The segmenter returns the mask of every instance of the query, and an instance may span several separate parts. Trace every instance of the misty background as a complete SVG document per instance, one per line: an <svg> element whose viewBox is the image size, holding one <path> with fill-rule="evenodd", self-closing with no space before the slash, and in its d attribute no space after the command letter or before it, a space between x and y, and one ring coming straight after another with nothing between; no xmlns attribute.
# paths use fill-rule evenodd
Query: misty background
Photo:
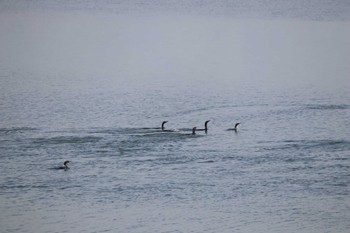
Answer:
<svg viewBox="0 0 350 233"><path fill-rule="evenodd" d="M226 85L237 85L248 80L259 85L315 85L349 87L350 61L350 23L350 1L264 1L260 0L246 1L212 1L113 1L109 0L97 1L44 1L40 0L24 1L4 1L0 2L0 69L2 82L10 82L6 86L16 86L34 82L38 85L48 79L58 80L63 79L75 80L84 79L98 80L110 83L117 79L138 80L142 79L157 80L203 80L221 82Z"/></svg>

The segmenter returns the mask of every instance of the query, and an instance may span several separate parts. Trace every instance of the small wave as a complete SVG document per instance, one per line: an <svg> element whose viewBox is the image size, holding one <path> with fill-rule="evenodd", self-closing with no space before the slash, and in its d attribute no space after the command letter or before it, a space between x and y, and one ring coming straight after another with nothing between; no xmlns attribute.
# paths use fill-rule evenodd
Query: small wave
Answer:
<svg viewBox="0 0 350 233"><path fill-rule="evenodd" d="M158 127L151 128L143 127L141 128L124 128L106 129L98 129L90 131L90 133L105 134L110 134L114 135L118 134L125 135L133 135L149 133L164 132Z"/></svg>
<svg viewBox="0 0 350 233"><path fill-rule="evenodd" d="M155 132L141 133L129 135L128 139L123 141L123 143L132 144L138 144L142 145L151 144L156 144L164 142L173 141L171 142L187 139L197 135L178 133L180 132L165 132L159 131L161 132Z"/></svg>
<svg viewBox="0 0 350 233"><path fill-rule="evenodd" d="M350 141L342 140L287 140L285 141L279 142L277 145L273 146L267 146L263 149L268 150L282 150L297 149L295 150L304 149L320 149L328 151L346 151L350 150ZM265 142L259 142L262 143L266 143L270 144L271 143Z"/></svg>
<svg viewBox="0 0 350 233"><path fill-rule="evenodd" d="M65 168L61 166L56 166L58 167L51 167L47 169L50 170L57 170L68 171L69 169L70 168L66 169Z"/></svg>
<svg viewBox="0 0 350 233"><path fill-rule="evenodd" d="M212 160L206 160L202 161L197 162L199 163L213 163L216 161Z"/></svg>
<svg viewBox="0 0 350 233"><path fill-rule="evenodd" d="M179 130L181 131L188 132L192 132L193 128L180 128ZM195 130L198 131L198 129Z"/></svg>
<svg viewBox="0 0 350 233"><path fill-rule="evenodd" d="M34 143L45 144L56 144L79 143L88 143L97 142L101 139L102 139L101 137L89 136L82 137L72 136L57 136L59 137L45 138L38 138L34 140Z"/></svg>
<svg viewBox="0 0 350 233"><path fill-rule="evenodd" d="M341 140L308 140L304 141L300 141L300 144L302 148L319 148L327 150L350 150L350 143L349 141Z"/></svg>
<svg viewBox="0 0 350 233"><path fill-rule="evenodd" d="M1 187L0 185L0 189L6 190L17 189L28 189L39 188L37 189L43 188L47 188L50 186L44 185L2 185Z"/></svg>
<svg viewBox="0 0 350 233"><path fill-rule="evenodd" d="M318 110L339 110L350 109L350 105L342 104L308 104L310 105L306 105L307 109Z"/></svg>
<svg viewBox="0 0 350 233"><path fill-rule="evenodd" d="M192 132L192 128L169 129L162 130L161 128L157 127L142 127L138 128L126 128L104 129L98 129L90 131L88 133L97 134L120 135L129 136L152 137L166 137L170 135L171 134L175 141L178 136L182 138L187 136L185 135L193 135L188 133L188 132ZM203 131L203 129L198 129L198 131Z"/></svg>
<svg viewBox="0 0 350 233"><path fill-rule="evenodd" d="M210 108L208 107L201 107L203 108L198 108L186 110L178 112L176 115L182 116L186 115L190 115L190 114L202 112L210 110Z"/></svg>
<svg viewBox="0 0 350 233"><path fill-rule="evenodd" d="M38 130L37 128L25 127L13 127L9 128L0 128L0 133L5 133L3 134L12 133L27 131L31 131Z"/></svg>

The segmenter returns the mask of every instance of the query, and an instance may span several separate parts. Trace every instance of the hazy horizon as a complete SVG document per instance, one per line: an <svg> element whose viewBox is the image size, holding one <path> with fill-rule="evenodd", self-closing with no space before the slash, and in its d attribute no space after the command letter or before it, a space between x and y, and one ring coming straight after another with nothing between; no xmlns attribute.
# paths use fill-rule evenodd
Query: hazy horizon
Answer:
<svg viewBox="0 0 350 233"><path fill-rule="evenodd" d="M237 84L248 80L255 80L258 85L263 85L277 83L281 85L304 84L347 86L350 69L350 46L349 15L350 4L345 1L300 1L296 2L272 1L151 1L43 1L39 0L27 1L1 1L0 6L0 67L2 80L15 76L30 76L52 78L84 78L91 77L107 80L111 78L163 80L221 80L225 83Z"/></svg>

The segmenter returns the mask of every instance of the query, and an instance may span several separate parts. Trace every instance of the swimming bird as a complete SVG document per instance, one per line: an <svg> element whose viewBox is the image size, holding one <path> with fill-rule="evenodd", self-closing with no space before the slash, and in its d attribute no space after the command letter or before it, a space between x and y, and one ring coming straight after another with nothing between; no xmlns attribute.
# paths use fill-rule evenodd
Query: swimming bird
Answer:
<svg viewBox="0 0 350 233"><path fill-rule="evenodd" d="M209 121L210 122L210 120L209 120L208 119L205 123L205 131L209 130L208 129L207 125Z"/></svg>
<svg viewBox="0 0 350 233"><path fill-rule="evenodd" d="M193 135L197 134L195 132L197 127L193 127L192 130L192 135Z"/></svg>
<svg viewBox="0 0 350 233"><path fill-rule="evenodd" d="M71 162L67 160L63 163L64 165L64 167L60 167L59 169L64 169L65 170L69 169L68 164L69 163Z"/></svg>
<svg viewBox="0 0 350 233"><path fill-rule="evenodd" d="M63 166L53 167L49 169L58 170L65 170L65 171L69 169L68 164L69 163L71 162L67 160L65 162L64 160Z"/></svg>
<svg viewBox="0 0 350 233"><path fill-rule="evenodd" d="M198 131L203 131L207 132L208 131L208 127L207 126L208 122L210 122L210 120L205 121L205 125L204 123L205 128L203 129L195 129Z"/></svg>
<svg viewBox="0 0 350 233"><path fill-rule="evenodd" d="M161 127L161 128L164 132L165 129L164 125L169 121L163 121Z"/></svg>
<svg viewBox="0 0 350 233"><path fill-rule="evenodd" d="M227 130L232 130L237 131L237 126L241 123L236 123L234 127L235 128L230 128Z"/></svg>

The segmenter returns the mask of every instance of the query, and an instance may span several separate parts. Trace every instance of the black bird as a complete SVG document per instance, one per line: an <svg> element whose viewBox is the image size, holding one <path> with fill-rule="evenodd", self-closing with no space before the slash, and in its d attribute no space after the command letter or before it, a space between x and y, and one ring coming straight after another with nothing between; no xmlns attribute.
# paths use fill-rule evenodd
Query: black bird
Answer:
<svg viewBox="0 0 350 233"><path fill-rule="evenodd" d="M207 125L209 121L210 122L210 120L209 120L208 119L205 123L205 131L209 130L208 129Z"/></svg>
<svg viewBox="0 0 350 233"><path fill-rule="evenodd" d="M68 164L70 161L66 160L67 161L64 161L63 165L65 166L61 166L56 169L62 169L66 170L69 169Z"/></svg>
<svg viewBox="0 0 350 233"><path fill-rule="evenodd" d="M193 135L197 134L195 133L196 129L196 127L193 127L192 131L192 135Z"/></svg>
<svg viewBox="0 0 350 233"><path fill-rule="evenodd" d="M163 121L161 127L161 128L164 132L165 129L164 125L169 121Z"/></svg>
<svg viewBox="0 0 350 233"><path fill-rule="evenodd" d="M238 131L237 130L237 126L241 123L236 123L234 128L229 128L228 130Z"/></svg>
<svg viewBox="0 0 350 233"><path fill-rule="evenodd" d="M205 121L205 125L204 123L205 128L203 129L195 129L198 131L205 131L207 134L208 129L208 125L207 127L208 122L210 122L210 120Z"/></svg>

